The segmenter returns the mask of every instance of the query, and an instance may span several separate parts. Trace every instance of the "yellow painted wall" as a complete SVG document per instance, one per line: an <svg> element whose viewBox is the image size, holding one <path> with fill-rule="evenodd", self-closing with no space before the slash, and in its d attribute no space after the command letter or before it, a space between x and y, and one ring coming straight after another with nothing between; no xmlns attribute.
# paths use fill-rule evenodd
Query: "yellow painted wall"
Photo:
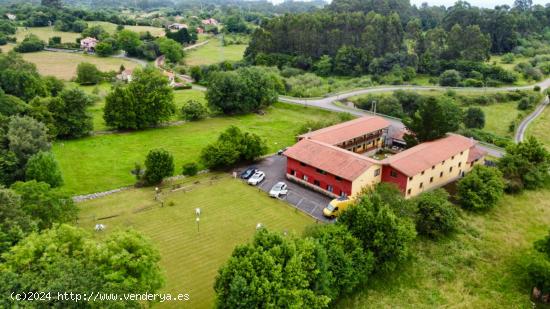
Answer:
<svg viewBox="0 0 550 309"><path fill-rule="evenodd" d="M469 164L466 163L468 158L469 150L464 150L461 155L460 152L454 156L454 159L449 158L443 162L436 164L434 169L430 167L422 173L419 173L411 178L408 178L407 187L405 191L405 197L408 198L416 196L423 192L431 190L445 185L459 178L462 172L468 172L470 168ZM443 177L439 176L443 171ZM433 176L433 180L431 183L430 180ZM419 186L422 182L422 188ZM449 170L452 166L452 171Z"/></svg>
<svg viewBox="0 0 550 309"><path fill-rule="evenodd" d="M358 194L362 192L363 189L370 187L381 182L382 166L377 164L375 164L368 169L352 183L352 197L354 197ZM378 175L375 176L376 170L379 170Z"/></svg>

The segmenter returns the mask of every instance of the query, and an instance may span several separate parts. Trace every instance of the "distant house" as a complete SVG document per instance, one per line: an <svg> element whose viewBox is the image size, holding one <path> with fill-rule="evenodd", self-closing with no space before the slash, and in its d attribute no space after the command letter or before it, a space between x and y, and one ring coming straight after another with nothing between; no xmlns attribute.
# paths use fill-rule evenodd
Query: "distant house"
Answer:
<svg viewBox="0 0 550 309"><path fill-rule="evenodd" d="M205 19L201 21L203 25L210 25L217 26L219 24L218 21L212 18L208 18L210 19Z"/></svg>
<svg viewBox="0 0 550 309"><path fill-rule="evenodd" d="M95 52L95 48L98 42L99 42L96 38L90 37L86 37L80 41L80 48L88 52Z"/></svg>
<svg viewBox="0 0 550 309"><path fill-rule="evenodd" d="M167 71L163 71L163 74L167 77L168 77L169 82L172 87L174 83L175 85L175 77L174 73Z"/></svg>
<svg viewBox="0 0 550 309"><path fill-rule="evenodd" d="M197 27L196 30L197 34L203 34L204 33L204 29L200 27Z"/></svg>
<svg viewBox="0 0 550 309"><path fill-rule="evenodd" d="M118 76L117 74L117 79L124 81L129 83L130 81L131 83L132 79L133 70L129 69L124 69Z"/></svg>
<svg viewBox="0 0 550 309"><path fill-rule="evenodd" d="M169 29L174 30L188 29L188 25L186 24L177 23L173 23L168 26Z"/></svg>
<svg viewBox="0 0 550 309"><path fill-rule="evenodd" d="M13 21L16 20L16 15L8 13L5 15L9 20Z"/></svg>

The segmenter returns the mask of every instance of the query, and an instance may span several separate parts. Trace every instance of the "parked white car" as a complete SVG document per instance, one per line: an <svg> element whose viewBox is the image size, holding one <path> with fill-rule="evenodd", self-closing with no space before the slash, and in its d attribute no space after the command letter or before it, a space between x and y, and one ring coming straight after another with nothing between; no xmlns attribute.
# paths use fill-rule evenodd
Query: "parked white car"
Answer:
<svg viewBox="0 0 550 309"><path fill-rule="evenodd" d="M256 186L257 185L265 179L265 173L262 171L258 171L248 179L248 184Z"/></svg>
<svg viewBox="0 0 550 309"><path fill-rule="evenodd" d="M285 195L288 193L288 189L287 185L283 182L278 182L272 187L269 193L270 198L271 197L278 198L283 195Z"/></svg>

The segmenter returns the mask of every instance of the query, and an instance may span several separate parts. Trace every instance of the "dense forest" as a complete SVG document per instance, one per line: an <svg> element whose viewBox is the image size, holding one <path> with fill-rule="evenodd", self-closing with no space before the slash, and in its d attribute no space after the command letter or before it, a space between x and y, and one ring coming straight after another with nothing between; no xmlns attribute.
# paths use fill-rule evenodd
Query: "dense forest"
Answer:
<svg viewBox="0 0 550 309"><path fill-rule="evenodd" d="M406 0L335 0L326 9L310 13L288 14L271 19L254 32L246 54L248 61L258 64L283 66L288 65L308 70L315 68L320 71L327 67L338 75L358 75L364 73L378 73L390 71L397 65L402 68L409 67L420 73L438 74L449 69L463 70L474 62L488 61L490 53L500 54L510 52L522 47L522 39L545 37L550 40L550 6L532 5L530 1L516 1L514 7L498 6L493 9L481 9L463 1L456 2L454 6L448 8L423 5L419 7L413 6ZM509 77L503 76L497 80L506 81Z"/></svg>

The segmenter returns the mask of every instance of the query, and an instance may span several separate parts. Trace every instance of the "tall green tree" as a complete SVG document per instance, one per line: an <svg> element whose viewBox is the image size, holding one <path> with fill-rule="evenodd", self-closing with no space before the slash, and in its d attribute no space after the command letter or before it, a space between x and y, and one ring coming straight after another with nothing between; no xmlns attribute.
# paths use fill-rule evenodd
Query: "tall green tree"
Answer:
<svg viewBox="0 0 550 309"><path fill-rule="evenodd" d="M52 113L55 124L57 137L62 138L78 138L89 135L93 128L93 120L87 109L93 102L89 96L85 92L78 88L73 88L64 90L60 93L59 97L54 98L50 101L48 109Z"/></svg>
<svg viewBox="0 0 550 309"><path fill-rule="evenodd" d="M146 184L151 185L157 184L161 182L165 178L173 175L175 169L173 156L165 150L161 149L155 149L148 152L146 157L145 164L146 169L143 178Z"/></svg>
<svg viewBox="0 0 550 309"><path fill-rule="evenodd" d="M36 222L32 218L31 216L22 209L20 196L12 190L0 187L0 255L5 252L6 252L13 246L30 233L37 230Z"/></svg>
<svg viewBox="0 0 550 309"><path fill-rule="evenodd" d="M102 81L103 77L102 73L94 64L86 62L80 62L77 67L77 75L76 82L82 85L92 85L97 84Z"/></svg>
<svg viewBox="0 0 550 309"><path fill-rule="evenodd" d="M471 172L458 182L457 191L457 196L459 204L466 209L477 210L481 210L488 209L495 206L503 194L505 184L502 177L502 173L497 169L478 165L474 167Z"/></svg>
<svg viewBox="0 0 550 309"><path fill-rule="evenodd" d="M157 125L162 122L168 120L175 112L175 108L173 90L169 85L166 77L153 67L148 67L142 70L138 69L134 71L132 81L125 87L121 86L115 87L107 97L104 112L104 118L108 126L119 129L141 129Z"/></svg>
<svg viewBox="0 0 550 309"><path fill-rule="evenodd" d="M158 42L160 52L165 56L167 60L173 63L178 63L184 56L183 48L179 43L174 40L164 37L160 37L162 38L157 39L157 44Z"/></svg>
<svg viewBox="0 0 550 309"><path fill-rule="evenodd" d="M98 240L83 230L69 225L60 225L40 233L33 233L21 241L4 256L5 261L0 267L0 293L7 295L24 290L30 292L50 291L54 294L70 291L84 295L92 291L99 293L154 293L162 287L164 280L159 264L160 256L150 241L134 231L122 231L111 234L102 240ZM136 300L127 299L116 303L109 301L98 301L91 304L104 308L139 308L141 303ZM53 299L41 303L45 306L77 307L74 301ZM9 298L2 298L2 307L13 307L16 301ZM30 300L17 303L32 306Z"/></svg>
<svg viewBox="0 0 550 309"><path fill-rule="evenodd" d="M409 119L405 119L404 123L409 130L414 134L414 138L419 142L430 141L445 136L446 133L457 131L462 120L462 110L450 99L445 98L441 99L433 97L428 97L421 103L417 112Z"/></svg>
<svg viewBox="0 0 550 309"><path fill-rule="evenodd" d="M456 228L458 221L458 214L454 205L448 200L449 194L443 189L438 189L434 191L426 192L414 199L417 208L416 221L416 229L418 233L433 238L437 238L450 233Z"/></svg>
<svg viewBox="0 0 550 309"><path fill-rule="evenodd" d="M260 229L256 234L252 243L236 247L227 263L220 268L214 287L217 297L216 308L260 308L267 307L288 308L293 307L316 308L327 308L330 298L326 295L331 284L334 280L327 268L327 258L323 247L311 238L297 239L286 237Z"/></svg>
<svg viewBox="0 0 550 309"><path fill-rule="evenodd" d="M498 166L506 180L508 190L513 191L520 191L523 189L534 189L543 186L549 175L550 161L550 154L540 142L535 137L530 137L526 140L517 144L513 144L507 147L505 155L498 161Z"/></svg>
<svg viewBox="0 0 550 309"><path fill-rule="evenodd" d="M485 125L485 115L482 109L478 107L469 107L464 115L464 117L463 121L466 127L469 128L475 128L482 129Z"/></svg>

